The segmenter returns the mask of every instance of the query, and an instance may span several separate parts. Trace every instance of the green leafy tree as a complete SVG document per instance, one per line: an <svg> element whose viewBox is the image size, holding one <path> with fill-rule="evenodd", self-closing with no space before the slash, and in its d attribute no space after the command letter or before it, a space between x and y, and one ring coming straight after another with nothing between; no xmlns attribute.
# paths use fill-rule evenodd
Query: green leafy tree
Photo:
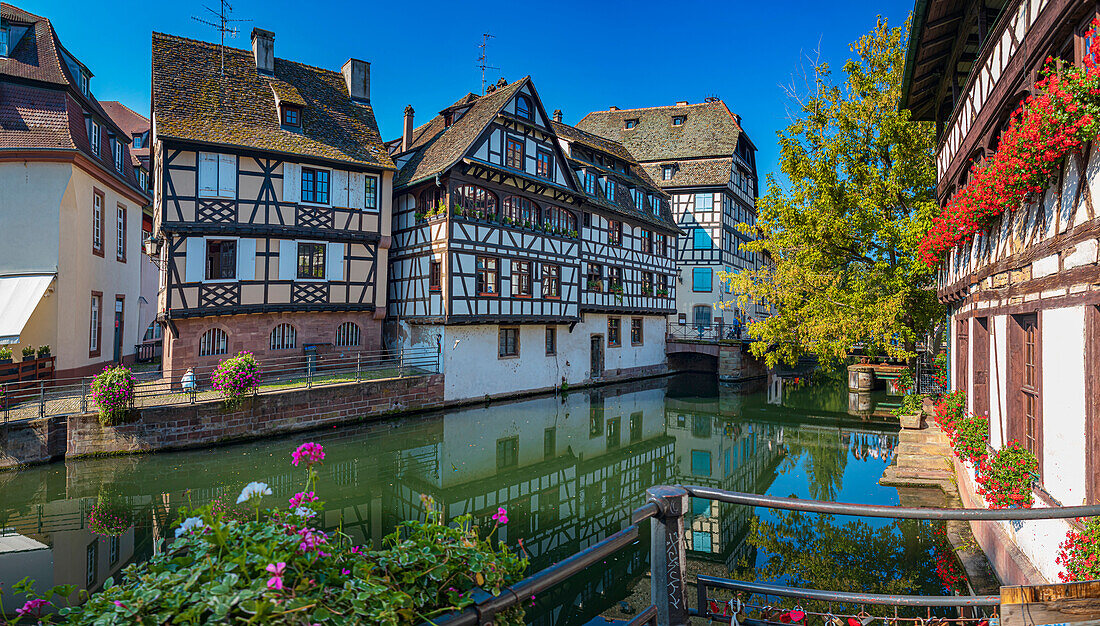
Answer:
<svg viewBox="0 0 1100 626"><path fill-rule="evenodd" d="M759 239L744 246L768 259L759 270L718 274L738 295L742 308L750 300L771 304L776 314L749 325L753 354L765 357L769 366L795 362L802 354L814 354L825 362L842 360L854 344L865 343L871 351L903 357L911 356L915 343L939 313L932 287L932 271L917 258L918 245L936 213L933 125L909 121L909 111L898 110L907 28L890 28L882 17L875 28L850 46L855 56L843 66L844 82L833 82L828 64L816 63L804 97L790 91L797 105L792 124L778 133L781 151L780 167L785 184L769 175L766 194L759 199L756 230L741 227Z"/></svg>

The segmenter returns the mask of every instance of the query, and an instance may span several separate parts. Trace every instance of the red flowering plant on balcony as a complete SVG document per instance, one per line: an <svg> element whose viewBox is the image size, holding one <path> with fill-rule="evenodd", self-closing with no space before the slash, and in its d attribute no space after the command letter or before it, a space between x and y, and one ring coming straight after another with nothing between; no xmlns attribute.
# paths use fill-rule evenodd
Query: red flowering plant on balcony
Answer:
<svg viewBox="0 0 1100 626"><path fill-rule="evenodd" d="M1048 58L1043 70L1043 78L1036 83L1034 90L1013 113L994 153L972 170L969 183L950 198L919 245L919 256L929 267L938 265L948 251L988 228L996 217L1034 198L1047 187L1068 156L1081 153L1084 145L1096 137L1100 127L1100 20L1095 20L1086 40L1091 42L1081 67L1063 67L1054 58Z"/></svg>
<svg viewBox="0 0 1100 626"><path fill-rule="evenodd" d="M1100 579L1100 518L1093 517L1077 520L1082 523L1081 530L1070 530L1067 534L1066 540L1061 544L1056 563L1062 565L1064 570L1059 573L1060 581L1069 582Z"/></svg>
<svg viewBox="0 0 1100 626"><path fill-rule="evenodd" d="M990 508L996 509L1007 508L1031 508L1033 502L1032 493L1032 483L1039 470L1038 460L1034 454L1020 445L1016 440L1010 442L980 463L978 477L978 493L984 497Z"/></svg>

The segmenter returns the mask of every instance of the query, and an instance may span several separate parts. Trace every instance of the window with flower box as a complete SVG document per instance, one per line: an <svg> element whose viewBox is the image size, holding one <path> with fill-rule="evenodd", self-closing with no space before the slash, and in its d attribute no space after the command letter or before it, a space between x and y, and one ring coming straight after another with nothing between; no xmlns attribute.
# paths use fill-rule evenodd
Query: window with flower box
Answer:
<svg viewBox="0 0 1100 626"><path fill-rule="evenodd" d="M601 265L593 263L589 263L587 268L588 272L587 277L587 290L594 292L603 292L603 274Z"/></svg>
<svg viewBox="0 0 1100 626"><path fill-rule="evenodd" d="M453 196L454 204L469 213L497 214L497 204L496 197L493 193L482 187L474 185L461 185L455 189Z"/></svg>
<svg viewBox="0 0 1100 626"><path fill-rule="evenodd" d="M1018 440L1024 448L1032 452L1039 460L1040 474L1043 467L1043 440L1041 339L1040 322L1037 312L1023 315L1013 315L1009 324L1009 372L1009 386L1012 396L1009 406L1009 438Z"/></svg>
<svg viewBox="0 0 1100 626"><path fill-rule="evenodd" d="M539 207L532 201L526 198L515 196L509 196L503 200L503 216L509 219L517 225L524 225L529 223L534 225L539 223Z"/></svg>
<svg viewBox="0 0 1100 626"><path fill-rule="evenodd" d="M608 268L608 289L612 292L622 293L623 289L623 268L621 267L612 266Z"/></svg>
<svg viewBox="0 0 1100 626"><path fill-rule="evenodd" d="M548 206L544 211L544 223L547 227L564 232L569 232L576 231L577 227L576 217L571 211L561 208L553 206Z"/></svg>

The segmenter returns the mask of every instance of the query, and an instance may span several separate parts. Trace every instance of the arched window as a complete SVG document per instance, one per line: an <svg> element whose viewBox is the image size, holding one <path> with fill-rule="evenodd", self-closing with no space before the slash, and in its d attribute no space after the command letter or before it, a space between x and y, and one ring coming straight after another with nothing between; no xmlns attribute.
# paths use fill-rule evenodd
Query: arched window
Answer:
<svg viewBox="0 0 1100 626"><path fill-rule="evenodd" d="M143 341L153 341L161 339L162 335L161 326L157 321L151 322L144 335Z"/></svg>
<svg viewBox="0 0 1100 626"><path fill-rule="evenodd" d="M207 356L225 354L227 353L227 334L224 330L217 328L211 328L201 336L199 344L199 356Z"/></svg>
<svg viewBox="0 0 1100 626"><path fill-rule="evenodd" d="M296 330L290 323L283 323L276 326L272 331L270 335L270 349L277 350L292 349L296 347Z"/></svg>
<svg viewBox="0 0 1100 626"><path fill-rule="evenodd" d="M420 195L417 210L420 212L427 212L436 209L443 199L443 189L438 187L432 186L424 190Z"/></svg>
<svg viewBox="0 0 1100 626"><path fill-rule="evenodd" d="M473 185L461 185L454 190L454 200L455 204L467 212L473 212L480 211L486 214L496 214L497 210L496 201L496 197L489 191L481 187Z"/></svg>
<svg viewBox="0 0 1100 626"><path fill-rule="evenodd" d="M509 196L503 200L503 215L511 219L514 223L521 224L528 222L535 224L539 223L539 208L533 201L519 196Z"/></svg>
<svg viewBox="0 0 1100 626"><path fill-rule="evenodd" d="M359 326L352 322L344 322L337 327L335 341L335 346L340 347L356 347L360 345L360 330Z"/></svg>
<svg viewBox="0 0 1100 626"><path fill-rule="evenodd" d="M529 120L532 119L532 115L530 101L523 95L518 95L516 98L516 113L518 117Z"/></svg>
<svg viewBox="0 0 1100 626"><path fill-rule="evenodd" d="M565 209L553 206L548 206L544 211L544 222L546 226L564 231L575 231L577 224L575 215L571 212Z"/></svg>

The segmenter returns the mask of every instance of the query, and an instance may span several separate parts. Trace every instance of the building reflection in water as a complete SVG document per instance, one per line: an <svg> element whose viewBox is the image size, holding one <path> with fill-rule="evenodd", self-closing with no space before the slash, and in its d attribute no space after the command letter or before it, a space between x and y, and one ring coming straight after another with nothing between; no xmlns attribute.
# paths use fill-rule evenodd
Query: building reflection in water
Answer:
<svg viewBox="0 0 1100 626"><path fill-rule="evenodd" d="M430 494L450 518L470 512L486 528L498 507L506 507L510 521L499 533L511 546L521 542L531 557L530 571L540 570L625 528L631 511L643 502L646 487L664 483L696 484L748 492L766 493L784 472L796 472L783 464L794 446L811 461L808 482L822 481L821 494L836 493L843 470L835 459L868 458L884 466L895 439L892 433L843 427L784 405L782 382L766 381L756 394L719 387L703 377L673 377L406 419L355 426L212 450L67 462L0 476L6 497L0 508L0 570L5 606L12 606L11 585L26 574L38 580L40 588L67 582L94 591L129 562L147 559L170 533L180 505L198 506L222 495L234 500L241 486L254 479L269 483L275 493L266 503L277 507L302 487L304 476L289 464L289 451L301 440L316 440L327 449L318 491L327 504L322 523L331 529L340 525L357 540L376 547L400 520L421 516L420 494ZM538 624L583 624L599 614L622 618L648 604L648 525L643 525L642 539L599 567L572 578L538 599L528 615ZM727 576L741 564L756 562L756 549L746 541L755 513L751 508L692 501L687 541L693 570ZM97 537L86 528L87 511L106 490L119 493L132 507L137 523L119 538ZM826 420L843 411L844 397L833 397Z"/></svg>

